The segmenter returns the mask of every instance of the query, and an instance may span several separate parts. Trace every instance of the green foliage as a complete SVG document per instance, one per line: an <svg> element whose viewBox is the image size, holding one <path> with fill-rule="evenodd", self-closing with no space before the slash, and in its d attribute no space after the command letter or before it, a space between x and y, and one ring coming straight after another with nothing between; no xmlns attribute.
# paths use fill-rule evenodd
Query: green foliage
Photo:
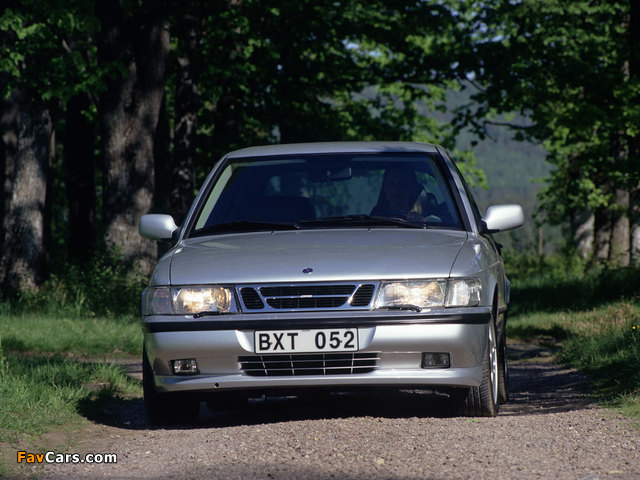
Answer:
<svg viewBox="0 0 640 480"><path fill-rule="evenodd" d="M632 299L640 295L640 270L634 267L620 268L610 268L605 265L593 265L578 257L573 256L541 257L531 254L519 254L507 251L504 255L505 268L513 286L511 312L515 315L536 312L552 312L560 310L582 310L620 299Z"/></svg>
<svg viewBox="0 0 640 480"><path fill-rule="evenodd" d="M117 253L98 254L86 265L68 264L43 284L38 292L22 292L11 303L12 313L24 313L28 312L40 314L76 316L85 316L89 318L104 317L110 318L118 315L135 316L140 315L140 297L147 280L137 272L132 272L121 262Z"/></svg>
<svg viewBox="0 0 640 480"><path fill-rule="evenodd" d="M455 149L455 132L451 124L424 114L425 106L441 109L445 91L457 85L457 73L450 65L460 61L462 53L468 46L459 36L455 11L445 2L404 2L351 0L347 2L280 2L277 8L259 1L247 1L231 5L214 4L206 9L202 57L207 59L201 73L202 98L218 100L205 104L200 112L201 178L221 155L230 149L263 143L334 140L421 140L442 144L451 150ZM472 157L468 153L459 156L471 178L482 182L481 172L474 167Z"/></svg>
<svg viewBox="0 0 640 480"><path fill-rule="evenodd" d="M97 64L95 45L90 40L100 26L93 11L93 2L88 0L74 0L67 2L59 2L55 0L38 1L26 0L4 8L0 16L0 73L4 73L5 80L3 96L7 96L15 89L27 91L31 96L36 95L45 103L55 99L65 101L79 92L92 92L101 87L101 76L105 67Z"/></svg>
<svg viewBox="0 0 640 480"><path fill-rule="evenodd" d="M631 26L628 19L630 6L629 1L595 2L575 0L568 2L558 0L513 2L505 0L496 0L488 2L470 2L476 12L475 20L483 26L479 31L477 75L473 78L484 87L473 97L474 105L461 109L481 134L498 112L521 112L531 119L531 124L519 129L522 137L544 142L549 162L554 165L549 182L540 194L541 206L550 222L560 223L576 212L601 208L614 212L624 208L616 205L615 189L636 189L640 181L639 160L629 148L630 142L637 138L640 121L640 79L637 65L630 65L634 61Z"/></svg>

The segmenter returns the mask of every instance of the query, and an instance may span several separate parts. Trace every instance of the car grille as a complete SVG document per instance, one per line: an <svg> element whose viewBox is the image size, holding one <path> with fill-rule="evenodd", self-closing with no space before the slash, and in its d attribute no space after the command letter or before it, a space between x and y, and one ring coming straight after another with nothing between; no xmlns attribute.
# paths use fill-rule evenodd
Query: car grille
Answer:
<svg viewBox="0 0 640 480"><path fill-rule="evenodd" d="M350 309L357 308L364 309L369 307L373 299L377 283L349 283L347 284L318 284L246 286L240 286L239 291L244 311L250 312L263 311L288 311L325 309Z"/></svg>
<svg viewBox="0 0 640 480"><path fill-rule="evenodd" d="M379 354L375 352L360 353L328 354L311 354L277 355L242 356L238 358L241 365L241 369L247 376L291 376L314 375L347 375L368 373L377 369Z"/></svg>

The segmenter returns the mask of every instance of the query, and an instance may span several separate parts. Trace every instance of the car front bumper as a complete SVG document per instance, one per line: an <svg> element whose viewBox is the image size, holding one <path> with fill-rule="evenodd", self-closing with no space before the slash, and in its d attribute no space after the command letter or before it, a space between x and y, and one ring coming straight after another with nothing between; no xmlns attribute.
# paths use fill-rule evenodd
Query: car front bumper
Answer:
<svg viewBox="0 0 640 480"><path fill-rule="evenodd" d="M489 308L477 307L470 309L446 309L430 312L362 312L328 316L320 312L288 314L264 315L239 314L195 319L191 317L157 316L146 317L143 323L146 351L153 370L156 389L160 392L190 392L209 393L251 389L261 391L276 389L298 389L308 387L342 388L376 386L392 386L422 388L441 386L457 387L480 386L483 361L486 355L487 333L491 316ZM243 369L243 360L259 357L254 348L254 331L259 330L330 328L358 328L359 354L369 354L376 359L375 367L365 373L327 373L310 375L299 374L253 376ZM423 352L450 353L450 366L446 368L421 368ZM197 360L199 373L190 375L174 375L171 370L171 360L192 358Z"/></svg>

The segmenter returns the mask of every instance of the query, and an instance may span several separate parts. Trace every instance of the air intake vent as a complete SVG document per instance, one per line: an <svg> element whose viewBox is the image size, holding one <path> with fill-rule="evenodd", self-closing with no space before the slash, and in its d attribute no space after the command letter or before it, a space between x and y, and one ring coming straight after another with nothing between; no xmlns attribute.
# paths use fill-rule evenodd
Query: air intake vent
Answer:
<svg viewBox="0 0 640 480"><path fill-rule="evenodd" d="M371 284L366 284L360 286L353 296L350 305L353 307L361 307L368 306L371 301L375 289L375 285Z"/></svg>
<svg viewBox="0 0 640 480"><path fill-rule="evenodd" d="M347 300L347 297L316 297L314 298L271 298L267 299L267 304L273 308L280 309L307 309L330 308L334 308L339 307L345 304Z"/></svg>
<svg viewBox="0 0 640 480"><path fill-rule="evenodd" d="M352 285L301 285L297 286L278 286L260 287L260 293L265 297L279 297L302 296L316 296L339 295L343 295L350 296L353 292L356 286Z"/></svg>
<svg viewBox="0 0 640 480"><path fill-rule="evenodd" d="M377 282L351 282L349 283L314 283L286 284L238 285L238 293L241 300L243 311L248 313L294 311L333 310L367 309L371 303L375 291L377 287Z"/></svg>
<svg viewBox="0 0 640 480"><path fill-rule="evenodd" d="M377 369L379 354L375 352L369 353L360 353L332 354L271 355L255 356L242 356L238 358L243 372L249 376L295 376L312 375L316 376L337 375L349 375L369 373Z"/></svg>
<svg viewBox="0 0 640 480"><path fill-rule="evenodd" d="M240 289L241 294L242 298L244 304L247 309L264 309L264 304L260 298L260 297L254 288L245 287Z"/></svg>

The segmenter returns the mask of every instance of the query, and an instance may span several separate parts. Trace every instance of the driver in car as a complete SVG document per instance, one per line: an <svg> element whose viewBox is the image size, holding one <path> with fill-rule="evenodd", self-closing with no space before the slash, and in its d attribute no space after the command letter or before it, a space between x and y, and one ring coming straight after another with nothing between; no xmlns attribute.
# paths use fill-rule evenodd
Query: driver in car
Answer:
<svg viewBox="0 0 640 480"><path fill-rule="evenodd" d="M371 212L371 216L384 216L405 218L410 221L416 221L423 222L427 216L431 214L435 206L435 196L426 192L423 187L418 182L414 171L401 168L394 168L392 169L387 169L384 175L381 191L376 205Z"/></svg>

